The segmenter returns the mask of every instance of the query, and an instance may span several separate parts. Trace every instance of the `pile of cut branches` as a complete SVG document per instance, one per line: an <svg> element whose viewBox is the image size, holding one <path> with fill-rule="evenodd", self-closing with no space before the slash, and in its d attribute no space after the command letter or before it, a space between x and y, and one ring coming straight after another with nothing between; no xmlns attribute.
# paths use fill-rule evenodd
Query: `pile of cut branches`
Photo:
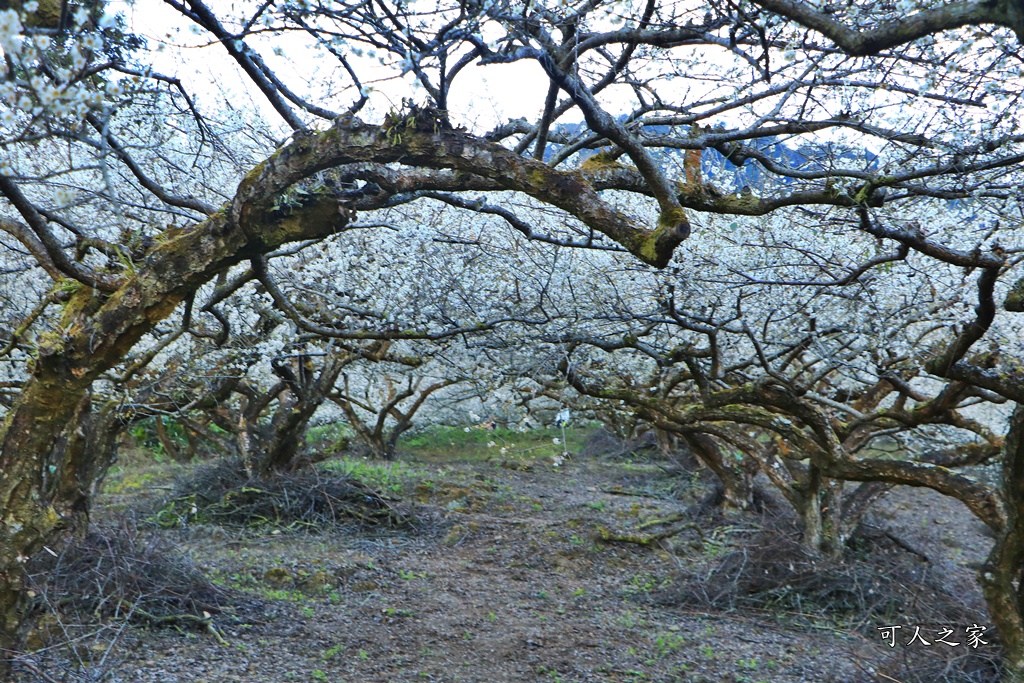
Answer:
<svg viewBox="0 0 1024 683"><path fill-rule="evenodd" d="M213 524L230 527L272 527L290 529L312 529L351 525L366 527L402 527L412 522L410 515L371 487L353 478L331 474L311 468L297 473L279 474L264 478L251 478L237 460L226 460L202 469L179 487L175 496L156 515L157 522L164 527L179 526L194 522Z"/></svg>
<svg viewBox="0 0 1024 683"><path fill-rule="evenodd" d="M211 615L219 613L234 602L230 592L213 584L190 560L165 542L151 534L143 534L130 520L122 520L118 527L99 529L68 545L60 553L42 552L28 566L29 580L40 606L65 616L76 615L75 621L101 619L147 621L155 623L192 625L208 630Z"/></svg>
<svg viewBox="0 0 1024 683"><path fill-rule="evenodd" d="M718 609L752 608L803 614L825 615L846 620L853 625L874 628L877 624L909 619L917 623L958 623L984 620L983 607L966 605L961 594L944 583L942 575L919 555L907 551L879 533L860 539L861 551L841 561L829 559L811 551L801 544L795 531L769 527L762 528L745 539L734 539L736 549L721 555L710 568L692 569L676 583L673 594L664 596L667 601Z"/></svg>
<svg viewBox="0 0 1024 683"><path fill-rule="evenodd" d="M822 557L801 545L797 531L776 522L731 543L733 550L691 566L653 598L657 603L724 611L751 610L810 627L857 631L873 642L879 639L878 627L900 625L899 639L909 639L916 624L932 636L941 628L954 628L963 642L965 626L988 623L983 604L965 599L969 587L951 585L945 572L924 555L880 529L864 527L856 540L858 548L841 561ZM899 648L888 662L865 662L865 682L878 680L868 671L881 672L903 682L945 680L994 683L999 680L1000 658L997 635L990 627L984 637L989 644L981 648Z"/></svg>

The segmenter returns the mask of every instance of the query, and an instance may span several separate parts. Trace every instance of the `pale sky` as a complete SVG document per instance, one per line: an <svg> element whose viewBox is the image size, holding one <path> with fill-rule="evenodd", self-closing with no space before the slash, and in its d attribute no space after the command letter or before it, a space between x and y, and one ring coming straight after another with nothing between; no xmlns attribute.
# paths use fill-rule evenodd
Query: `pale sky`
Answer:
<svg viewBox="0 0 1024 683"><path fill-rule="evenodd" d="M203 106L212 106L226 94L235 105L258 110L270 120L281 121L279 117L219 43L210 44L206 34L195 34L182 16L162 2L145 0L112 7L124 14L132 30L146 38L152 52L150 60L155 70L165 75L179 77ZM521 117L533 120L539 115L547 89L547 79L540 67L530 59L511 64L480 67L472 65L462 71L450 93L449 106L455 123L465 125L477 132L489 130L498 123ZM276 36L271 44L282 49L282 56L276 56L266 42L251 38L247 41L291 88L304 95L313 75L328 71L311 49L290 36ZM390 109L399 107L403 97L416 97L422 90L414 87L411 74L397 80L374 82L374 73L379 78L394 74L394 69L385 69L372 60L351 58L364 83L375 89L369 104L361 115L367 119L374 119ZM312 102L343 111L355 97L354 89L349 88L342 97L326 103L323 98L309 97ZM582 118L570 112L562 121ZM337 74L345 79L343 85L350 85L347 75ZM334 66L333 57L327 56L330 68Z"/></svg>

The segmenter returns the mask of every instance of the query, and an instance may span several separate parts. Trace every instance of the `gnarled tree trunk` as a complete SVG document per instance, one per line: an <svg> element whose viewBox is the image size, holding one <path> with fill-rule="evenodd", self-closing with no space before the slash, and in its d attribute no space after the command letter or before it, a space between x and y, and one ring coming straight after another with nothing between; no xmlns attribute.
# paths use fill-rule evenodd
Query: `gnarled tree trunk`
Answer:
<svg viewBox="0 0 1024 683"><path fill-rule="evenodd" d="M803 489L802 504L798 510L803 528L802 544L829 557L838 558L842 557L844 544L842 519L841 515L843 482L825 478L813 463L808 469L808 477Z"/></svg>
<svg viewBox="0 0 1024 683"><path fill-rule="evenodd" d="M16 651L26 598L23 588L23 566L29 557L60 538L83 530L91 491L110 463L93 460L101 433L87 427L92 419L90 388L94 379L117 364L139 339L205 282L246 255L250 241L240 229L231 229L223 212L154 249L143 268L117 291L106 297L83 286L68 302L57 330L39 340L31 375L0 429L0 651ZM269 239L258 246L263 249L315 232L326 236L347 218L334 201L330 217L324 210L311 221L297 220L286 230L267 230ZM6 678L8 665L0 662L0 678Z"/></svg>
<svg viewBox="0 0 1024 683"><path fill-rule="evenodd" d="M995 543L980 571L979 579L991 618L998 631L1004 650L1004 664L1007 681L1024 681L1024 617L1021 612L1024 605L1024 529L1024 405L1018 404L1011 418L1005 445L1002 480L1006 512L1006 524L997 534Z"/></svg>
<svg viewBox="0 0 1024 683"><path fill-rule="evenodd" d="M750 509L753 501L753 470L742 463L737 465L730 464L722 450L713 438L705 434L683 431L680 435L696 457L704 463L718 476L723 488L723 509L735 511Z"/></svg>
<svg viewBox="0 0 1024 683"><path fill-rule="evenodd" d="M283 380L288 389L278 395L278 407L273 416L266 434L255 450L254 456L257 461L254 470L262 477L274 472L289 471L295 468L310 420L318 408L323 404L343 369L359 357L356 353L333 353L328 355L318 375L314 377L309 369L303 367L301 372L295 373L286 365L274 363L274 370ZM304 362L301 356L299 363Z"/></svg>

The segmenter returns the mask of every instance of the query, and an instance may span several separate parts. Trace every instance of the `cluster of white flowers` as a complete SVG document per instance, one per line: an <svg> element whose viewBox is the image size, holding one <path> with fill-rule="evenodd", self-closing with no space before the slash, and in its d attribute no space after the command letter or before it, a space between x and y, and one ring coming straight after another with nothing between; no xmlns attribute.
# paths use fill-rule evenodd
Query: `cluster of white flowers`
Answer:
<svg viewBox="0 0 1024 683"><path fill-rule="evenodd" d="M0 11L0 47L6 55L16 55L20 53L22 46L23 35L22 37L23 27L19 14L16 10L10 9Z"/></svg>
<svg viewBox="0 0 1024 683"><path fill-rule="evenodd" d="M84 79L80 76L95 65L103 56L104 41L101 32L117 25L117 15L107 12L93 24L86 8L79 6L71 14L71 32L58 44L46 33L34 33L26 28L26 17L38 9L37 2L24 3L20 13L13 9L0 10L0 51L5 58L0 64L0 76L8 76L0 85L0 121L3 127L0 143L18 138L29 131L31 126L46 126L51 121L62 127L76 128L89 111L102 108L106 98L116 100L124 93L124 85L109 81L97 89L95 79ZM10 63L16 65L17 79L6 72Z"/></svg>

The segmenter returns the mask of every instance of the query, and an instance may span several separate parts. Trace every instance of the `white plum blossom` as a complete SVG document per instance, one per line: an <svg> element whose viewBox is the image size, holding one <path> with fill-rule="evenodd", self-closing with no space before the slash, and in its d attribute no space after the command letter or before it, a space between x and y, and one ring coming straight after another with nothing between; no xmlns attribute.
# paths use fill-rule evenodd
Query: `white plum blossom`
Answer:
<svg viewBox="0 0 1024 683"><path fill-rule="evenodd" d="M88 50L97 50L103 47L103 42L101 37L94 33L88 33L80 38L80 42L81 46Z"/></svg>
<svg viewBox="0 0 1024 683"><path fill-rule="evenodd" d="M72 66L77 70L83 69L87 62L86 58L82 53L78 44L75 44L71 50L70 55Z"/></svg>
<svg viewBox="0 0 1024 683"><path fill-rule="evenodd" d="M76 194L74 190L69 188L59 187L54 192L53 198L56 204L61 207L67 206L72 203L75 199Z"/></svg>
<svg viewBox="0 0 1024 683"><path fill-rule="evenodd" d="M12 9L0 10L0 48L8 55L14 55L20 53L22 42L22 35L23 27L18 12Z"/></svg>

